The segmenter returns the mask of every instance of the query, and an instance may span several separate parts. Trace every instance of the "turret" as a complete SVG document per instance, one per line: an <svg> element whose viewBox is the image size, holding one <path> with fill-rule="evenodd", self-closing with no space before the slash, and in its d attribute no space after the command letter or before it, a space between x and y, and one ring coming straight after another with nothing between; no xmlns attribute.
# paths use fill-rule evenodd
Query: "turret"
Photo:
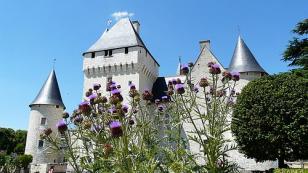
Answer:
<svg viewBox="0 0 308 173"><path fill-rule="evenodd" d="M63 162L63 156L59 152L54 150L50 148L50 144L46 141L40 138L40 135L45 128L51 128L53 132L52 135L56 135L57 131L56 124L59 119L61 119L63 111L65 110L65 106L63 103L57 80L56 75L54 70L52 70L40 91L34 100L30 105L30 116L29 121L27 138L26 143L25 154L29 154L33 156L32 165L51 163L56 163Z"/></svg>
<svg viewBox="0 0 308 173"><path fill-rule="evenodd" d="M241 79L245 79L249 81L260 77L267 74L265 70L261 67L254 56L245 43L243 39L239 35L237 42L233 55L231 62L228 69L231 72L235 71L240 73L241 75Z"/></svg>
<svg viewBox="0 0 308 173"><path fill-rule="evenodd" d="M140 24L136 21L132 22L127 18L123 18L109 29L105 31L102 35L87 51L83 53L84 58L83 61L84 85L84 93L96 83L101 84L101 91L107 95L105 91L108 81L113 81L120 85L123 93L128 93L129 89L128 84L133 82L140 91L151 90L153 84L157 78L159 65L143 42L139 34L140 32ZM127 103L126 97L124 99Z"/></svg>

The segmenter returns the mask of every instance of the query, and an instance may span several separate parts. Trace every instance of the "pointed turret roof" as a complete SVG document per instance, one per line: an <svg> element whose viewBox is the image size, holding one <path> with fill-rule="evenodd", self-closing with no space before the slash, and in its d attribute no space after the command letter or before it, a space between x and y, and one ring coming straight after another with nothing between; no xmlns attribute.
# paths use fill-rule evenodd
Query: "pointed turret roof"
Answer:
<svg viewBox="0 0 308 173"><path fill-rule="evenodd" d="M266 72L259 64L252 53L251 52L248 47L245 43L243 39L239 35L237 42L233 55L231 62L228 69L229 71L246 72Z"/></svg>
<svg viewBox="0 0 308 173"><path fill-rule="evenodd" d="M57 105L61 106L65 108L65 106L63 103L57 80L56 74L54 69L53 68L47 79L42 87L40 91L34 100L30 105L30 107L33 105Z"/></svg>
<svg viewBox="0 0 308 173"><path fill-rule="evenodd" d="M135 30L132 23L129 18L124 18L120 20L119 20L115 25L108 30L105 30L101 37L84 53L91 52L93 52L111 49L127 47L134 46L140 46L145 47L137 32Z"/></svg>

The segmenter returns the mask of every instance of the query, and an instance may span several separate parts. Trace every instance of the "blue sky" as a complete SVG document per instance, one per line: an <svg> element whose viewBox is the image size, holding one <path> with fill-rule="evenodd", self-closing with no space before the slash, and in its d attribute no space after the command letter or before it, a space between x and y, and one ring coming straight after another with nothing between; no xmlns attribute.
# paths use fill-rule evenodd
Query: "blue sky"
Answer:
<svg viewBox="0 0 308 173"><path fill-rule="evenodd" d="M199 0L175 1L157 0L153 1L137 0L126 1L114 0L105 1L101 0L33 0L29 1L11 0L0 0L0 7L0 96L0 127L10 127L16 129L27 129L30 110L28 106L35 97L52 68L52 59L57 58L56 71L63 99L69 112L81 101L83 80L82 69L82 54L100 35L106 27L108 19L112 19L114 25L115 21L111 15L115 12L125 11L133 14L130 19L137 20L141 23L141 35L148 48L160 64L160 75L171 75L175 73L178 57L182 55L182 61L186 62L195 60L198 53L200 40L210 39L212 51L226 67L228 66L234 49L239 27L242 37L264 69L271 74L281 72L288 71L287 63L280 61L282 53L293 34L290 32L298 21L308 17L308 0L256 0L252 1L242 0Z"/></svg>

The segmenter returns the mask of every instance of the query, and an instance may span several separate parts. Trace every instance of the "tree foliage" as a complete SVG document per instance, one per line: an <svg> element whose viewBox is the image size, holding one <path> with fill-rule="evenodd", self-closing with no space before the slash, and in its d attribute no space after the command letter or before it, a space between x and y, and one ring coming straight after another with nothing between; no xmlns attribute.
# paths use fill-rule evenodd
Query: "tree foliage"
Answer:
<svg viewBox="0 0 308 173"><path fill-rule="evenodd" d="M283 74L269 76L250 82L242 91L242 92L238 98L233 112L232 131L240 150L250 158L254 158L258 161L273 160L277 159L280 161L279 166L282 166L284 160L308 159L308 104L308 80L304 78L300 77L293 73L285 73Z"/></svg>
<svg viewBox="0 0 308 173"><path fill-rule="evenodd" d="M298 34L296 35L302 38L295 37L291 40L290 40L286 50L284 52L282 60L285 61L290 61L289 67L290 66L298 66L302 67L307 70L308 68L308 40L306 35L308 34L308 19L304 19L304 20L298 23L293 31L293 33Z"/></svg>
<svg viewBox="0 0 308 173"><path fill-rule="evenodd" d="M26 140L27 132L23 130L18 130L14 131L13 129L7 128L0 128L0 150L4 151L7 153L5 154L10 154L13 152L19 154L23 154L25 149Z"/></svg>

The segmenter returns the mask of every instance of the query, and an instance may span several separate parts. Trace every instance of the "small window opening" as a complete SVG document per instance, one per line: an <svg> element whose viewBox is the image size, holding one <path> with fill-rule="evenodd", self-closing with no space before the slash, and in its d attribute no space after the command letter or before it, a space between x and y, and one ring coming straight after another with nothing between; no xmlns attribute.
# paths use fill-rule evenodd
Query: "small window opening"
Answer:
<svg viewBox="0 0 308 173"><path fill-rule="evenodd" d="M109 50L109 56L112 56L112 50Z"/></svg>
<svg viewBox="0 0 308 173"><path fill-rule="evenodd" d="M128 47L126 47L125 50L125 54L128 54Z"/></svg>
<svg viewBox="0 0 308 173"><path fill-rule="evenodd" d="M59 105L56 105L56 108L59 108Z"/></svg>
<svg viewBox="0 0 308 173"><path fill-rule="evenodd" d="M92 52L91 54L91 58L95 58L95 52Z"/></svg>
<svg viewBox="0 0 308 173"><path fill-rule="evenodd" d="M44 118L41 118L41 125L46 125L46 120L48 119Z"/></svg>
<svg viewBox="0 0 308 173"><path fill-rule="evenodd" d="M44 141L43 140L39 140L38 143L38 148L42 148L44 144Z"/></svg>
<svg viewBox="0 0 308 173"><path fill-rule="evenodd" d="M108 56L108 50L105 50L104 52L104 56Z"/></svg>

